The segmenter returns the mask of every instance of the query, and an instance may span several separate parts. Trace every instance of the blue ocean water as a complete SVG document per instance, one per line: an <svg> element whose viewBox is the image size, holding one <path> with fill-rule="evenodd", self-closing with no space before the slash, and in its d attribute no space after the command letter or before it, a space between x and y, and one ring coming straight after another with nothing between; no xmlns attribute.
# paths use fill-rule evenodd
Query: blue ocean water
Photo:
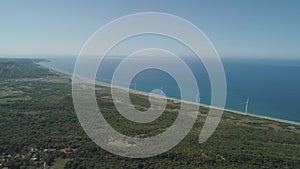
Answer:
<svg viewBox="0 0 300 169"><path fill-rule="evenodd" d="M300 90L300 60L284 59L233 59L227 58L222 60L225 70L227 85L227 93L226 108L238 111L245 111L245 105L241 104L249 97L249 103L248 112L252 114L260 115L292 121L300 122L300 110L299 106ZM170 97L180 98L180 92L174 78L163 72L154 69L150 69L140 73L134 78L130 87L142 91L149 92L154 89L159 89L162 87L165 94ZM208 76L206 71L200 60L190 57L183 59L193 72L198 82L200 94L200 102L206 104L210 104L210 94L211 90ZM101 64L96 78L100 81L110 83L115 69L122 59L115 56L114 58L106 59ZM73 73L73 69L76 61L76 56L65 57L48 57L52 61L42 63L43 65L68 73Z"/></svg>

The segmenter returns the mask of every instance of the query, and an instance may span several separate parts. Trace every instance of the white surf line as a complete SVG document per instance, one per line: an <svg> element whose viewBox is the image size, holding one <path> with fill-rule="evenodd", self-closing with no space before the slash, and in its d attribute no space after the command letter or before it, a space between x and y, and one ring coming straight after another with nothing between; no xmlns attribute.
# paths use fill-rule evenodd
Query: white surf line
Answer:
<svg viewBox="0 0 300 169"><path fill-rule="evenodd" d="M162 96L157 94L153 94L151 95L159 98L162 99L165 97L169 100L180 102L187 104L191 104L206 108L211 109L220 110L226 112L238 114L240 115L253 117L267 120L284 123L300 126L300 123L282 119L274 118L266 116L252 114L229 109L221 108L213 106L200 103L193 102L179 99L165 96ZM132 93L137 94L143 95L148 97L150 93L149 93L142 91L131 89L119 86L115 86L108 83L95 80L93 80L79 76L76 77L76 78L84 80L85 82L89 82L91 84L97 84L97 85L106 87L110 88L112 87L132 92ZM46 67L45 65L38 64L40 65L55 72L69 76L70 79L72 79L73 75L69 73L63 72L60 71L53 68Z"/></svg>

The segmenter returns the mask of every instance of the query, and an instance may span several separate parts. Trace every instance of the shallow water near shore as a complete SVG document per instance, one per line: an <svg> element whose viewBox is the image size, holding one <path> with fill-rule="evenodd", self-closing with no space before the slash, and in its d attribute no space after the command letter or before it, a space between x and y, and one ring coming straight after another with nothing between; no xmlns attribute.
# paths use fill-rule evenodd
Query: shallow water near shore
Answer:
<svg viewBox="0 0 300 169"><path fill-rule="evenodd" d="M222 59L225 71L227 84L227 92L226 109L245 112L245 105L243 104L249 96L249 103L248 112L252 114L264 116L297 122L300 122L300 109L298 106L298 100L300 96L300 60L283 60L267 59L263 60L255 59L228 59ZM166 96L180 99L180 92L175 80L170 76L164 72L152 69L144 71L138 74L133 80L131 84L123 84L120 81L120 86L130 85L130 88L146 92L162 88ZM191 57L184 60L193 72L199 85L200 97L201 103L210 105L210 94L211 90L208 76L202 63L194 58ZM72 74L76 60L76 56L65 56L63 57L46 57L51 61L41 63L45 66L64 72ZM122 59L118 57L104 59L97 74L96 80L109 83L116 67L118 66Z"/></svg>

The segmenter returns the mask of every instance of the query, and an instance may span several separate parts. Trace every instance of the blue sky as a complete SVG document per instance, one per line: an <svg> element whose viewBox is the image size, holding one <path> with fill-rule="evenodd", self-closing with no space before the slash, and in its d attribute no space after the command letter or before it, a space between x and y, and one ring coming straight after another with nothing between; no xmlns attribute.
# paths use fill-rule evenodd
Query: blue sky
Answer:
<svg viewBox="0 0 300 169"><path fill-rule="evenodd" d="M210 39L222 57L257 57L264 58L271 57L282 58L293 57L300 58L300 1L292 0L287 1L265 0L256 0L240 1L236 0L210 1L189 0L185 1L175 0L153 0L149 1L143 0L128 0L78 1L66 1L52 0L46 1L30 0L24 1L6 0L2 0L0 7L0 55L77 55L86 40L98 29L105 24L119 17L130 14L140 12L161 12L170 13L185 18L200 28Z"/></svg>

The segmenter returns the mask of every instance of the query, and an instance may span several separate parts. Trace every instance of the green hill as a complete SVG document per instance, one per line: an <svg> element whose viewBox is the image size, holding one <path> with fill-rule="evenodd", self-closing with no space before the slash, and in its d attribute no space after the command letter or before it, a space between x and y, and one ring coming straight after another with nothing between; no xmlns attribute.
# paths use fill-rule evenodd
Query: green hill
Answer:
<svg viewBox="0 0 300 169"><path fill-rule="evenodd" d="M50 75L54 75L46 69L41 67L35 63L34 64L33 60L27 59L0 59L0 78L31 78L44 77Z"/></svg>

